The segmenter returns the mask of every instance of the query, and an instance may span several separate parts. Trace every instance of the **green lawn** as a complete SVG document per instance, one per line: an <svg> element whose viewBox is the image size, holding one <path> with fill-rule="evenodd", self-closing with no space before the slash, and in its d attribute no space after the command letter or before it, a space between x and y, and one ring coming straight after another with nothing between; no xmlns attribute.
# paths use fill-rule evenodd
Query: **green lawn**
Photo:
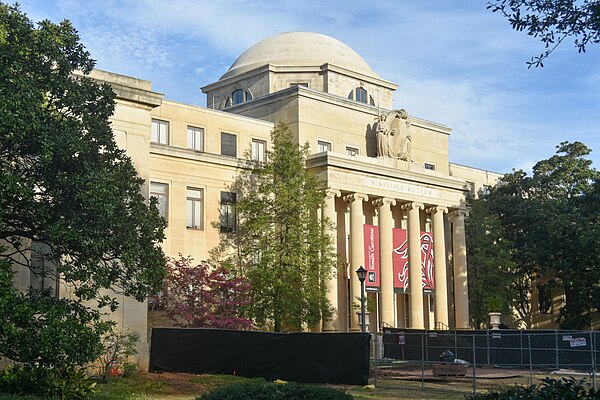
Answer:
<svg viewBox="0 0 600 400"><path fill-rule="evenodd" d="M217 387L249 379L240 377L223 375L199 375L166 373L162 374L152 374L140 372L129 377L123 378L112 378L107 382L96 385L97 392L91 396L89 400L194 400L198 396ZM413 381L386 379L381 381L377 388L367 389L359 386L339 385L330 385L351 394L358 400L365 399L377 400L406 399L449 399L464 400L464 394L470 393L470 388L464 384L455 384L451 382L441 383L426 382L423 391L420 381ZM20 398L11 396L6 399L35 400L35 397ZM2 394L0 394L0 400L5 400Z"/></svg>
<svg viewBox="0 0 600 400"><path fill-rule="evenodd" d="M115 379L106 384L98 385L99 392L92 399L97 400L110 400L114 399L135 400L193 400L199 395L217 387L248 379L234 376L218 375L158 374L149 374L141 373L132 377ZM464 385L457 386L441 383L426 383L423 391L420 382L393 380L381 380L379 387L369 390L359 386L332 385L353 395L355 399L389 400L394 399L457 399L464 400L464 394L470 393L470 388Z"/></svg>

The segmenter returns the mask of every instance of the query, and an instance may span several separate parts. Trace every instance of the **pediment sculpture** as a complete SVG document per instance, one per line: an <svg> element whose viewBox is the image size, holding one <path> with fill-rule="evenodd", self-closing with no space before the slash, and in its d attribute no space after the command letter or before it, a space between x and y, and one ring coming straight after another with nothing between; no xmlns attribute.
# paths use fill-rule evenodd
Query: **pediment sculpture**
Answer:
<svg viewBox="0 0 600 400"><path fill-rule="evenodd" d="M403 109L398 110L393 110L387 113L383 113L378 116L374 128L376 133L377 145L377 157L385 157L407 161L411 161L411 141L412 139L410 130L411 124L408 118L408 113Z"/></svg>

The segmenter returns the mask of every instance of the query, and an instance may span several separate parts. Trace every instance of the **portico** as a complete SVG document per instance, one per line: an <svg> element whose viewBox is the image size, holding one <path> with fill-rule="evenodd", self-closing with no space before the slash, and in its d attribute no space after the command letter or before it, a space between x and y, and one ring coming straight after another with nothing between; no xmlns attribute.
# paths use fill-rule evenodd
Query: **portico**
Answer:
<svg viewBox="0 0 600 400"><path fill-rule="evenodd" d="M329 227L338 255L338 276L328 283L329 299L336 310L332 320L323 321L323 331L359 331L360 327L356 312L360 296L360 284L354 271L363 265L372 275L366 281L372 280L369 290L371 300L377 303L370 306L371 331L376 331L385 327L402 327L418 329L431 329L468 328L468 289L466 281L466 260L464 248L464 207L460 207L463 195L463 184L460 179L433 173L425 178L421 176L419 182L411 178L411 163L382 158L350 157L329 153L321 153L310 157L308 167L320 175L329 188L326 206L322 215L334 223ZM406 284L401 288L397 283L402 272L397 262L408 264ZM394 242L395 230L406 231L406 242L403 247ZM368 253L374 239L378 242L374 247L378 254L374 263ZM354 161L361 161L362 172L352 168ZM369 235L366 227L376 230L374 238ZM434 242L424 242L424 231ZM428 261L431 272L426 273ZM426 253L430 260L423 259Z"/></svg>

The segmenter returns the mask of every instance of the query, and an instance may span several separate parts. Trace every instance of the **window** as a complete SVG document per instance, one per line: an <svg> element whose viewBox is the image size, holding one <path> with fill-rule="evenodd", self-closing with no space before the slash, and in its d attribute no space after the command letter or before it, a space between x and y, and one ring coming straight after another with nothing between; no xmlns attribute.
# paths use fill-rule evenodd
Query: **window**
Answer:
<svg viewBox="0 0 600 400"><path fill-rule="evenodd" d="M424 163L424 168L427 170L435 170L436 168L434 164L428 163Z"/></svg>
<svg viewBox="0 0 600 400"><path fill-rule="evenodd" d="M262 256L261 250L258 246L259 242L258 238L254 238L253 241L253 265L257 265L261 262Z"/></svg>
<svg viewBox="0 0 600 400"><path fill-rule="evenodd" d="M355 100L358 102L367 103L367 92L364 88L358 87L355 90Z"/></svg>
<svg viewBox="0 0 600 400"><path fill-rule="evenodd" d="M150 187L150 196L154 197L158 200L157 207L159 211L159 215L167 220L168 212L168 184L166 184L155 182L151 182Z"/></svg>
<svg viewBox="0 0 600 400"><path fill-rule="evenodd" d="M475 183L473 182L467 181L468 192L468 196L472 198L474 197L476 192L475 191Z"/></svg>
<svg viewBox="0 0 600 400"><path fill-rule="evenodd" d="M355 156L359 155L359 149L351 146L346 146L346 154L350 156Z"/></svg>
<svg viewBox="0 0 600 400"><path fill-rule="evenodd" d="M53 261L49 246L40 242L33 242L31 248L30 271L30 288L33 290L42 292L53 297L58 297L59 280L55 264Z"/></svg>
<svg viewBox="0 0 600 400"><path fill-rule="evenodd" d="M304 82L300 82L302 83L290 83L290 87L299 87L297 86L309 87L308 83Z"/></svg>
<svg viewBox="0 0 600 400"><path fill-rule="evenodd" d="M482 185L482 190L481 190L483 198L489 195L491 190L491 186L489 185L484 185L486 184Z"/></svg>
<svg viewBox="0 0 600 400"><path fill-rule="evenodd" d="M232 233L236 231L236 193L230 192L221 192L220 209L220 232L230 232Z"/></svg>
<svg viewBox="0 0 600 400"><path fill-rule="evenodd" d="M332 147L330 142L322 141L319 140L317 143L317 149L319 153L322 152L326 152L331 151L331 149Z"/></svg>
<svg viewBox="0 0 600 400"><path fill-rule="evenodd" d="M203 189L193 188L188 187L187 190L186 208L187 210L187 220L186 225L188 228L199 229L203 229Z"/></svg>
<svg viewBox="0 0 600 400"><path fill-rule="evenodd" d="M169 144L169 122L160 120L152 119L151 136L151 141L154 143Z"/></svg>
<svg viewBox="0 0 600 400"><path fill-rule="evenodd" d="M187 127L188 144L188 148L199 151L204 151L204 129L190 126Z"/></svg>
<svg viewBox="0 0 600 400"><path fill-rule="evenodd" d="M256 161L263 162L265 161L266 147L266 142L261 140L256 139L252 139L252 159Z"/></svg>
<svg viewBox="0 0 600 400"><path fill-rule="evenodd" d="M222 132L221 135L221 154L228 156L237 157L237 144L236 135Z"/></svg>
<svg viewBox="0 0 600 400"><path fill-rule="evenodd" d="M235 105L240 104L244 102L244 91L240 89L238 89L234 91L231 96L232 100L232 105Z"/></svg>
<svg viewBox="0 0 600 400"><path fill-rule="evenodd" d="M538 297L539 309L540 314L546 314L551 313L552 303L551 286L548 282L544 284L537 284L538 293Z"/></svg>

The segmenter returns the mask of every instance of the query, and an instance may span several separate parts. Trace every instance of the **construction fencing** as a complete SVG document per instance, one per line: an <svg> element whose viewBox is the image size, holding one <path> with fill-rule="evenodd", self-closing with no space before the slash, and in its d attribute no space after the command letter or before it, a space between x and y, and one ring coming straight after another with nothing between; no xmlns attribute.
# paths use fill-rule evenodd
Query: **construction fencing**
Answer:
<svg viewBox="0 0 600 400"><path fill-rule="evenodd" d="M483 330L431 331L388 328L381 334L374 335L371 351L372 379L376 385L385 385L395 380L419 382L424 389L431 382L459 386L474 391L512 384L534 384L546 377L572 376L586 381L597 389L597 374L600 357L600 332L590 331L528 330Z"/></svg>

